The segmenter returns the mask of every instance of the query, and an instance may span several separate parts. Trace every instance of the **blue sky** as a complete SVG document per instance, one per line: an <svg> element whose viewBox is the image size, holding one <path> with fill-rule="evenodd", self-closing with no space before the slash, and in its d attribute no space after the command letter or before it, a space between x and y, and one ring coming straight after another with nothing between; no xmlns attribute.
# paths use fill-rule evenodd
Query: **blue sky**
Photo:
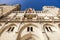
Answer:
<svg viewBox="0 0 60 40"><path fill-rule="evenodd" d="M60 0L0 0L0 4L20 4L21 6L21 10L24 10L28 8L34 8L36 10L42 10L42 7L45 6L55 6L60 8Z"/></svg>

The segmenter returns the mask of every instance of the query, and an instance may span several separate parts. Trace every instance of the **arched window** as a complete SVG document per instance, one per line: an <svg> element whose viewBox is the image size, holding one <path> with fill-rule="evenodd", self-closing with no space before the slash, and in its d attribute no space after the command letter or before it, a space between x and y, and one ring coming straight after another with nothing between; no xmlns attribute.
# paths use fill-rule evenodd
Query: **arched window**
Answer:
<svg viewBox="0 0 60 40"><path fill-rule="evenodd" d="M44 27L45 30L49 32L53 32L55 30L51 29L54 27L53 26L49 24L45 24Z"/></svg>
<svg viewBox="0 0 60 40"><path fill-rule="evenodd" d="M27 27L27 31L29 31L29 29L31 28Z"/></svg>
<svg viewBox="0 0 60 40"><path fill-rule="evenodd" d="M48 27L45 27L47 31L49 31Z"/></svg>
<svg viewBox="0 0 60 40"><path fill-rule="evenodd" d="M52 31L51 27L45 27L47 31Z"/></svg>
<svg viewBox="0 0 60 40"><path fill-rule="evenodd" d="M31 31L33 31L33 27L31 27Z"/></svg>
<svg viewBox="0 0 60 40"><path fill-rule="evenodd" d="M13 32L14 28L15 27L8 27L10 28L6 31L10 32Z"/></svg>
<svg viewBox="0 0 60 40"><path fill-rule="evenodd" d="M33 27L27 27L27 32L32 31L33 31Z"/></svg>

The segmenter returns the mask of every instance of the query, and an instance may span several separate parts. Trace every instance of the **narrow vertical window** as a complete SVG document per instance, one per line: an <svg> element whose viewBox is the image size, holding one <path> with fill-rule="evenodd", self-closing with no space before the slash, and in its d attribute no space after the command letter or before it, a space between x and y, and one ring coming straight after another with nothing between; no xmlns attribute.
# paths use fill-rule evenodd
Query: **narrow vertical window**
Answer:
<svg viewBox="0 0 60 40"><path fill-rule="evenodd" d="M29 31L29 27L27 27L27 31Z"/></svg>
<svg viewBox="0 0 60 40"><path fill-rule="evenodd" d="M33 31L33 27L31 27L31 31Z"/></svg>
<svg viewBox="0 0 60 40"><path fill-rule="evenodd" d="M51 27L45 27L47 31L52 31Z"/></svg>
<svg viewBox="0 0 60 40"><path fill-rule="evenodd" d="M12 32L14 29L14 27L10 27L7 31L9 32L10 30Z"/></svg>
<svg viewBox="0 0 60 40"><path fill-rule="evenodd" d="M10 28L6 31L10 31L11 27Z"/></svg>
<svg viewBox="0 0 60 40"><path fill-rule="evenodd" d="M33 27L27 27L27 31L33 31Z"/></svg>
<svg viewBox="0 0 60 40"><path fill-rule="evenodd" d="M49 30L52 31L51 27L49 27Z"/></svg>
<svg viewBox="0 0 60 40"><path fill-rule="evenodd" d="M49 31L48 27L45 27L47 31Z"/></svg>
<svg viewBox="0 0 60 40"><path fill-rule="evenodd" d="M14 30L14 26L11 30L12 32Z"/></svg>

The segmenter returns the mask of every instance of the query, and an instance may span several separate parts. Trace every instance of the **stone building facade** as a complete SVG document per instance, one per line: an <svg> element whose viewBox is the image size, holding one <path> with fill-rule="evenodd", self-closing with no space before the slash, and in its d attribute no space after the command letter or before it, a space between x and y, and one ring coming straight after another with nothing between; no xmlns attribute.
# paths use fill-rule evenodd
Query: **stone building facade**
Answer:
<svg viewBox="0 0 60 40"><path fill-rule="evenodd" d="M31 8L27 9L24 11L19 11L19 5L12 5L14 6L10 5L9 6L7 5L0 5L0 40L60 40L60 8L53 6L44 6L42 10L43 11L35 11L35 10Z"/></svg>

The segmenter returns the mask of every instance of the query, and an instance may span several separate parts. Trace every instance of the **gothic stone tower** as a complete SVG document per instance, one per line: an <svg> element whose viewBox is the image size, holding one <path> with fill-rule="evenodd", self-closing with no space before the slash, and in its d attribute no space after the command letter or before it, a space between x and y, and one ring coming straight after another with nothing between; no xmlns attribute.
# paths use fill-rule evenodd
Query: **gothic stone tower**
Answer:
<svg viewBox="0 0 60 40"><path fill-rule="evenodd" d="M34 9L30 8L24 11L19 11L18 8L19 10L19 5L12 5L14 6L10 5L9 6L7 5L2 5L4 6L0 5L1 8L0 13L1 14L0 17L0 40L60 40L60 9L56 7L52 6L44 6L42 11L35 11Z"/></svg>

